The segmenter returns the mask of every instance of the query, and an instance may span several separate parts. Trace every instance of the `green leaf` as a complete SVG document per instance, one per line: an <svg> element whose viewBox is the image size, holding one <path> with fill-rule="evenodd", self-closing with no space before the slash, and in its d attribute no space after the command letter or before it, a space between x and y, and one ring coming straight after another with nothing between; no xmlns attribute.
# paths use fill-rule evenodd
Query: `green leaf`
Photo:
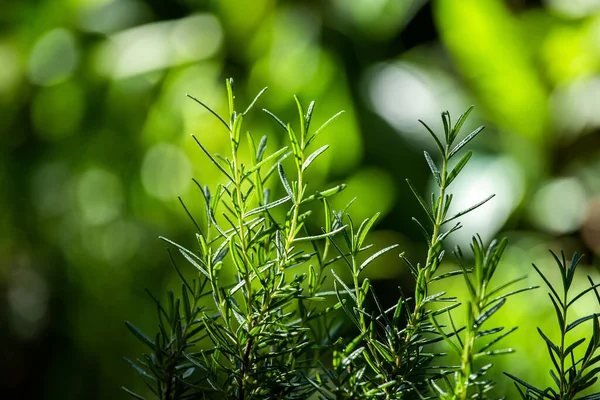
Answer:
<svg viewBox="0 0 600 400"><path fill-rule="evenodd" d="M373 261L385 253L395 248L399 247L398 243L393 245L389 246L378 251L369 257L362 263L361 264L358 269L359 273L367 266Z"/></svg>
<svg viewBox="0 0 600 400"><path fill-rule="evenodd" d="M191 315L193 311L190 303L188 294L187 289L185 284L182 284L182 295L184 312L186 320L186 321L190 321L191 319Z"/></svg>
<svg viewBox="0 0 600 400"><path fill-rule="evenodd" d="M273 161L279 157L284 153L287 151L287 146L286 146L269 155L268 157L258 162L249 169L248 170L245 174L249 174L257 170L266 164L271 161ZM262 153L260 155L262 158Z"/></svg>
<svg viewBox="0 0 600 400"><path fill-rule="evenodd" d="M133 397L140 400L147 400L147 399L133 392L125 387L121 387L121 389Z"/></svg>
<svg viewBox="0 0 600 400"><path fill-rule="evenodd" d="M317 135L323 131L327 126L345 112L342 110L330 118L315 131L315 132L309 139L305 145L306 147L315 139Z"/></svg>
<svg viewBox="0 0 600 400"><path fill-rule="evenodd" d="M230 130L228 123L218 114L211 108L193 96L189 94L185 95L190 98L202 106L210 112L217 118L221 121L228 131Z"/></svg>
<svg viewBox="0 0 600 400"><path fill-rule="evenodd" d="M204 275L208 278L210 279L210 276L207 270L197 262L193 258L189 256L188 252L183 251L182 249L178 249L179 251L188 261L190 263L195 267Z"/></svg>
<svg viewBox="0 0 600 400"><path fill-rule="evenodd" d="M312 241L317 240L328 238L344 230L347 226L345 225L340 227L339 227L329 232L328 232L318 235L304 237L300 237L294 238L294 242L308 241Z"/></svg>
<svg viewBox="0 0 600 400"><path fill-rule="evenodd" d="M442 225L454 220L476 209L495 197L494 193L483 200L472 206L462 211L457 213L451 217L443 221Z"/></svg>
<svg viewBox="0 0 600 400"><path fill-rule="evenodd" d="M486 126L480 126L472 132L454 147L450 152L448 156L449 159L453 157L457 152L469 142L477 136L485 127Z"/></svg>
<svg viewBox="0 0 600 400"><path fill-rule="evenodd" d="M234 121L233 122L231 133L231 140L236 150L239 146L241 136L241 132L243 120L243 114L242 116L241 114L236 116Z"/></svg>
<svg viewBox="0 0 600 400"><path fill-rule="evenodd" d="M193 134L192 136L196 142L202 150L219 170L231 181L234 181L233 177L227 172L224 168L208 151Z"/></svg>
<svg viewBox="0 0 600 400"><path fill-rule="evenodd" d="M421 223L420 221L413 217L412 216L411 220L416 223L419 229L427 243L430 248L431 246L431 235Z"/></svg>
<svg viewBox="0 0 600 400"><path fill-rule="evenodd" d="M285 123L284 123L276 116L273 113L266 109L264 109L262 110L266 113L278 123L283 129L287 131L287 127Z"/></svg>
<svg viewBox="0 0 600 400"><path fill-rule="evenodd" d="M554 307L560 329L562 330L565 325L565 322L564 317L562 311L557 303L553 297L549 294L549 296Z"/></svg>
<svg viewBox="0 0 600 400"><path fill-rule="evenodd" d="M482 314L477 317L474 324L474 328L476 329L479 327L497 311L504 305L506 300L502 299L489 309Z"/></svg>
<svg viewBox="0 0 600 400"><path fill-rule="evenodd" d="M451 127L451 123L449 113L448 111L443 111L441 114L446 140L448 144L451 144L453 140L452 136Z"/></svg>
<svg viewBox="0 0 600 400"><path fill-rule="evenodd" d="M537 330L540 335L549 347L549 348L553 350L556 355L560 357L561 352L558 346L551 341L543 332L538 326Z"/></svg>
<svg viewBox="0 0 600 400"><path fill-rule="evenodd" d="M370 218L364 220L361 224L358 230L356 235L355 246L357 250L361 248L367 235L374 224L378 218L381 213L377 212Z"/></svg>
<svg viewBox="0 0 600 400"><path fill-rule="evenodd" d="M290 124L287 124L287 130L291 145L292 146L292 150L295 156L296 162L301 161L303 156L303 150L301 146L301 144L294 130Z"/></svg>
<svg viewBox="0 0 600 400"><path fill-rule="evenodd" d="M247 114L258 100L267 89L269 87L264 87L255 97L254 99L243 113L243 115Z"/></svg>
<svg viewBox="0 0 600 400"><path fill-rule="evenodd" d="M594 393L581 397L579 397L578 400L600 400L600 393Z"/></svg>
<svg viewBox="0 0 600 400"><path fill-rule="evenodd" d="M594 318L600 315L600 314L592 314L580 318L568 324L566 328L566 332L568 332L580 324L584 322Z"/></svg>
<svg viewBox="0 0 600 400"><path fill-rule="evenodd" d="M414 195L417 199L423 209L426 213L431 223L435 224L435 220L429 208L422 197L414 187L409 179L405 179Z"/></svg>
<svg viewBox="0 0 600 400"><path fill-rule="evenodd" d="M445 151L443 146L439 139L435 134L425 122L421 120L418 120L426 129L432 137L433 138L438 149L441 155L443 156L445 155Z"/></svg>
<svg viewBox="0 0 600 400"><path fill-rule="evenodd" d="M584 343L586 339L584 338L582 338L578 340L569 345L565 350L563 355L562 358L567 358L571 352L573 352L575 348Z"/></svg>
<svg viewBox="0 0 600 400"><path fill-rule="evenodd" d="M551 290L551 296L553 296L556 301L562 306L563 306L562 302L558 294L552 285L545 276L534 263L532 265L534 269L542 279L550 290Z"/></svg>
<svg viewBox="0 0 600 400"><path fill-rule="evenodd" d="M587 362L596 350L600 343L600 324L599 317L596 315L593 322L593 332L592 337L589 342L583 359ZM593 362L589 364L593 364Z"/></svg>
<svg viewBox="0 0 600 400"><path fill-rule="evenodd" d="M363 281L360 291L358 295L360 300L360 302L361 304L364 300L369 291L370 287L370 283L369 279L365 278Z"/></svg>
<svg viewBox="0 0 600 400"><path fill-rule="evenodd" d="M309 155L302 165L302 171L306 170L315 159L329 148L329 145L324 145Z"/></svg>
<svg viewBox="0 0 600 400"><path fill-rule="evenodd" d="M549 399L553 399L548 394L540 389L539 389L520 379L508 373L504 372L505 375L524 386L528 389L534 392L539 395L543 398Z"/></svg>
<svg viewBox="0 0 600 400"><path fill-rule="evenodd" d="M154 342L145 334L131 323L127 320L125 323L129 330L143 343L147 345L150 349L155 350L156 346Z"/></svg>
<svg viewBox="0 0 600 400"><path fill-rule="evenodd" d="M322 191L316 193L306 197L300 202L300 204L304 204L315 200L324 199L328 197L330 197L344 190L347 186L346 184L340 184L332 188Z"/></svg>
<svg viewBox="0 0 600 400"><path fill-rule="evenodd" d="M518 329L518 327L514 327L509 330L503 333L492 340L482 347L479 351L479 352L483 352L510 334Z"/></svg>
<svg viewBox="0 0 600 400"><path fill-rule="evenodd" d="M460 115L453 129L453 136L456 137L460 131L464 123L474 108L473 104L467 109L467 111Z"/></svg>
<svg viewBox="0 0 600 400"><path fill-rule="evenodd" d="M228 101L228 104L230 119L232 122L234 119L235 112L234 101L233 83L233 79L229 78L227 79L226 80L226 85Z"/></svg>
<svg viewBox="0 0 600 400"><path fill-rule="evenodd" d="M294 95L294 99L296 103L298 109L300 124L300 138L301 138L300 142L304 145L304 139L306 136L306 124L303 107L299 99L296 95Z"/></svg>
<svg viewBox="0 0 600 400"><path fill-rule="evenodd" d="M352 291L347 285L337 274L333 268L331 271L335 279L341 284L344 289L346 294L347 294L351 297L355 304L359 303L353 289Z"/></svg>
<svg viewBox="0 0 600 400"><path fill-rule="evenodd" d="M491 302L488 303L493 303L497 301L501 300L520 293L539 288L539 286L530 286L523 288L519 289L506 293L495 298L489 301Z"/></svg>
<svg viewBox="0 0 600 400"><path fill-rule="evenodd" d="M287 178L285 174L285 172L282 165L278 163L278 171L280 178L285 190L287 193L290 199L295 203L295 197L291 187Z"/></svg>
<svg viewBox="0 0 600 400"><path fill-rule="evenodd" d="M263 135L256 150L255 157L256 158L255 163L262 161L262 157L266 149L267 145L267 141L268 139L266 135Z"/></svg>
<svg viewBox="0 0 600 400"><path fill-rule="evenodd" d="M255 208L245 213L245 217L250 216L267 210L273 208L282 204L284 204L290 200L290 196L286 196L282 198L267 204L266 205Z"/></svg>
<svg viewBox="0 0 600 400"><path fill-rule="evenodd" d="M446 179L446 186L449 186L462 170L466 165L472 156L472 152L470 151L469 151L459 160L452 170L448 175Z"/></svg>
<svg viewBox="0 0 600 400"><path fill-rule="evenodd" d="M440 173L437 167L431 157L427 151L424 151L424 155L431 171L439 187L441 187L442 183Z"/></svg>
<svg viewBox="0 0 600 400"><path fill-rule="evenodd" d="M431 281L430 282L436 281L463 274L463 271L461 270L455 270L442 274L438 275L429 280Z"/></svg>
<svg viewBox="0 0 600 400"><path fill-rule="evenodd" d="M567 303L567 307L569 307L572 305L582 297L588 293L593 290L596 291L597 288L600 287L600 284L595 284L590 287L586 289L581 292Z"/></svg>
<svg viewBox="0 0 600 400"><path fill-rule="evenodd" d="M202 234L202 230L190 212L185 205L185 204L181 198L182 197L178 196L179 201L188 216L196 228L199 233Z"/></svg>

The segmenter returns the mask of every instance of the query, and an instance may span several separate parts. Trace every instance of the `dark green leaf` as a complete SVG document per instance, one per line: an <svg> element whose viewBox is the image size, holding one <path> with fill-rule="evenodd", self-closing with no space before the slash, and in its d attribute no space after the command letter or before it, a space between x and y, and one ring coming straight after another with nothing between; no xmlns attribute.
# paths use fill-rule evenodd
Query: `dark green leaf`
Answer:
<svg viewBox="0 0 600 400"><path fill-rule="evenodd" d="M528 389L534 392L542 397L542 398L547 399L552 399L549 395L540 389L539 389L520 379L508 373L504 372L505 375L519 383L524 386Z"/></svg>
<svg viewBox="0 0 600 400"><path fill-rule="evenodd" d="M467 111L460 115L454 127L453 128L453 136L456 137L460 131L464 123L474 108L473 104L467 110Z"/></svg>
<svg viewBox="0 0 600 400"><path fill-rule="evenodd" d="M365 219L359 228L356 235L357 237L355 243L356 251L362 247L367 235L381 213L378 212L368 219Z"/></svg>
<svg viewBox="0 0 600 400"><path fill-rule="evenodd" d="M145 400L147 399L135 393L124 387L121 387L121 389L133 397L140 400Z"/></svg>
<svg viewBox="0 0 600 400"><path fill-rule="evenodd" d="M476 329L480 326L488 319L505 304L506 299L502 299L497 303L489 309L475 319L474 328Z"/></svg>
<svg viewBox="0 0 600 400"><path fill-rule="evenodd" d="M566 332L568 332L580 324L591 319L600 315L600 314L592 314L580 318L572 322L567 325Z"/></svg>
<svg viewBox="0 0 600 400"><path fill-rule="evenodd" d="M421 120L418 120L426 129L432 137L433 138L440 153L443 157L445 155L445 151L443 146L438 138L435 134L426 123Z"/></svg>
<svg viewBox="0 0 600 400"><path fill-rule="evenodd" d="M559 347L555 344L544 334L542 330L538 327L537 329L539 333L544 340L547 344L554 352L554 353L560 357L560 352L561 354Z"/></svg>
<svg viewBox="0 0 600 400"><path fill-rule="evenodd" d="M131 323L129 321L125 321L126 325L133 334L143 343L147 345L150 349L155 350L155 343L145 334Z"/></svg>
<svg viewBox="0 0 600 400"><path fill-rule="evenodd" d="M435 220L429 208L422 197L418 192L416 189L412 184L410 180L406 179L407 184L408 183L409 187L420 204L423 209L426 213L431 223L435 224Z"/></svg>

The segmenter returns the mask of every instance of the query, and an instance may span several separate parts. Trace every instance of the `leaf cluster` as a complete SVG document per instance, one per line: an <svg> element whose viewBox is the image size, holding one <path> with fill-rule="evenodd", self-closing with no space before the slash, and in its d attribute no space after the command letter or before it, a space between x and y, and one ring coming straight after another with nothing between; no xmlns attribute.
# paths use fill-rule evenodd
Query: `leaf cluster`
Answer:
<svg viewBox="0 0 600 400"><path fill-rule="evenodd" d="M438 155L423 154L438 189L427 202L408 180L408 184L425 213L425 220L414 219L428 244L423 260L413 262L400 253L414 280L414 296L407 297L400 286L394 306L386 308L364 272L367 267L384 254L398 251L398 244L376 250L367 240L378 221L379 213L358 223L351 218L351 203L339 211L331 208L330 198L345 189L344 183L324 190L311 188L305 172L329 147L312 148L313 140L342 113L336 114L317 129L310 129L315 103L305 108L297 97L298 122L293 125L264 110L286 137L287 145L269 152L266 135L258 140L244 128L244 119L265 91L261 91L243 113L236 111L233 80L227 79L228 114L225 118L196 98L190 97L220 120L228 135L231 153L226 156L211 153L194 135L194 140L226 182L211 189L194 180L205 202L202 226L180 198L181 204L195 226L197 245L191 250L166 238L171 261L182 281L180 296L168 293L166 306L152 296L157 308L158 332L151 338L127 321L127 327L150 351L135 361L127 360L143 379L153 397L162 400L185 399L445 399L491 399L494 382L487 377L493 357L514 351L496 346L517 327L494 326L490 320L506 303L509 297L536 287L513 288L525 277L497 284L493 280L508 242L504 239L485 245L479 236L474 236L469 258L457 247L454 261L447 261L443 242L462 225L456 220L490 200L493 195L453 215L448 214L453 198L448 189L471 159L471 150L459 157L460 151L484 129L479 127L458 141L459 133L472 110L471 106L453 125L448 111L441 114L444 130L441 139L421 120L435 143ZM563 339L556 345L540 330L555 368L550 372L559 389L540 390L513 375L523 399L571 399L596 381L600 335L597 313L568 323L567 310L584 295L593 291L600 301L596 284L571 299L567 295L573 279L577 255L568 267L555 256L563 277L563 293L561 297L537 267L533 266L548 286ZM593 336L582 359L575 360L574 351L585 339L566 344L565 335L588 319L593 321ZM449 296L446 291L433 292L434 283L449 286L448 280L461 276L468 294L464 300ZM171 248L197 273L189 280L176 264ZM456 325L456 312L464 312L464 326ZM454 353L458 362L445 364L447 352ZM248 145L249 159L242 156L241 145ZM145 398L124 388L133 398ZM448 272L442 265L459 265ZM317 213L321 214L320 222L313 222ZM597 399L596 394L581 399Z"/></svg>
<svg viewBox="0 0 600 400"><path fill-rule="evenodd" d="M560 274L560 285L553 285L545 274L533 263L533 267L549 289L548 295L554 308L559 336L559 341L554 341L538 327L537 331L546 346L551 363L550 375L555 387L540 388L506 372L506 375L513 379L522 399L540 399L563 400L570 399L587 400L600 399L600 393L582 395L583 392L597 382L600 371L600 355L596 354L600 346L600 313L592 313L569 322L568 314L570 308L588 294L593 292L600 306L599 284L595 284L589 275L588 279L590 286L575 295L570 294L576 269L581 259L576 252L568 264L563 251L560 258L553 252L551 253ZM592 333L590 338L583 337L576 340L569 340L568 335L578 326L588 321L592 321ZM576 351L587 342L584 354L579 357L575 356Z"/></svg>

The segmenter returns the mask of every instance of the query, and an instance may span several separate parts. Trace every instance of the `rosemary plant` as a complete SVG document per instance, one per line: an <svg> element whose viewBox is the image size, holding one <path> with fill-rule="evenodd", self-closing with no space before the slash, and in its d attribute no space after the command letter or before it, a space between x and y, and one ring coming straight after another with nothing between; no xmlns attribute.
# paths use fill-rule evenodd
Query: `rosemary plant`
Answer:
<svg viewBox="0 0 600 400"><path fill-rule="evenodd" d="M600 371L600 355L595 355L600 346L600 313L593 313L569 322L568 311L575 303L590 292L594 293L599 305L600 301L599 284L595 284L588 275L590 286L573 296L570 292L576 268L581 258L575 252L569 264L565 259L565 253L561 251L561 258L551 252L559 270L561 279L560 286L553 285L539 268L533 263L533 268L542 279L550 291L548 294L556 314L558 326L559 342L553 342L539 327L537 330L547 348L552 367L549 372L556 386L542 389L508 373L505 374L513 379L522 399L541 399L564 400L570 399L587 400L600 399L600 393L594 393L583 396L581 393L597 382ZM580 346L586 342L585 337L570 342L566 336L575 328L591 319L592 331L591 337L587 338L588 344L583 355L577 359L575 354Z"/></svg>
<svg viewBox="0 0 600 400"><path fill-rule="evenodd" d="M384 310L368 279L360 279L363 268L376 257L397 247L393 246L380 250L360 265L357 261L357 254L362 251L366 234L373 225L378 215L364 222L356 229L351 217L347 215L349 230L344 232L346 250L335 244L334 237L330 239L343 258L352 276L351 288L332 270L336 286L351 294L345 300L338 291L338 299L349 320L356 326L358 333L343 350L334 353L333 371L329 372L330 386L324 385L322 380L316 386L324 398L381 398L390 399L423 398L432 394L441 399L465 399L476 393L483 393L492 387L492 382L478 380L491 365L485 366L473 375L474 358L507 352L500 350L487 350L512 330L492 340L476 352L474 346L476 338L499 333L503 327L482 331L480 326L504 304L506 297L529 288L501 294L503 290L517 281L509 282L492 291L488 286L506 245L506 240L492 243L485 253L480 239L475 238L472 245L475 259L474 277L462 261L459 270L443 273L437 272L444 259L443 241L462 226L458 222L445 231L444 226L486 203L493 195L461 212L448 216L453 195L447 194L448 187L466 166L472 154L469 150L451 167L452 158L484 129L480 126L455 145L459 132L473 107L461 115L453 127L448 111L443 113L444 144L425 123L420 121L433 138L441 159L441 169L437 166L430 154L425 152L425 158L440 192L432 195L429 205L408 180L408 184L428 218L424 223L414 219L427 241L428 249L424 263L413 264L401 254L415 281L415 299L406 298L400 290L395 307ZM470 294L467 304L468 315L466 327L458 329L452 323L453 333L445 334L443 326L437 323L436 316L449 313L460 305L455 298L447 297L445 291L430 294L431 283L463 274ZM444 339L461 356L461 364L456 366L441 366L434 361L443 354L435 351L434 344ZM375 313L365 308L365 299L369 294L376 305ZM454 384L446 375L455 371ZM337 213L338 226L342 224L342 214ZM436 382L441 379L446 391ZM464 340L458 335L464 330ZM347 299L352 305L345 305Z"/></svg>
<svg viewBox="0 0 600 400"><path fill-rule="evenodd" d="M343 230L344 226L333 228L329 222L324 231L311 236L305 223L312 211L306 207L312 202L323 201L344 189L341 185L322 191L309 189L304 172L329 146L324 146L312 152L308 151L311 142L338 114L309 134L314 102L305 110L296 97L300 121L298 131L266 111L287 134L289 145L267 155L267 137L262 137L258 143L249 132L245 137L251 153L250 164L245 164L240 155L244 118L264 91L260 93L244 112L236 111L232 79L227 82L229 113L225 119L196 98L191 98L207 109L222 123L229 136L231 157L213 156L195 136L196 143L227 181L212 191L195 181L205 200L205 227L201 227L192 215L187 212L197 229L197 248L191 251L163 237L175 249L198 271L198 277L189 283L171 259L182 280L182 297L177 299L170 292L168 306L164 307L158 302L159 331L155 338L149 338L131 324L126 324L152 351L136 363L129 361L141 374L156 397L167 400L199 396L207 398L258 399L305 398L313 389L303 375L310 370L309 361L318 358L313 333L319 327L310 323L340 305L317 308L316 303L325 299L319 293L327 263L328 245L320 246L316 244ZM222 268L234 268L235 282L224 282L221 277ZM290 155L293 160L293 172L286 172L281 163ZM276 218L272 210L285 207L284 218ZM310 261L307 273L293 273ZM330 221L331 210L325 206L325 219ZM272 199L272 193L284 192L281 198ZM204 296L212 300L209 305L201 304ZM126 389L133 397L142 397ZM195 346L200 341L206 346ZM303 243L313 244L307 248Z"/></svg>
<svg viewBox="0 0 600 400"><path fill-rule="evenodd" d="M169 291L166 306L153 296L157 309L158 331L150 337L127 321L127 326L149 351L136 361L127 360L140 374L154 398L162 400L189 399L223 399L240 400L263 399L489 399L494 382L486 378L492 356L513 352L494 346L517 328L488 327L490 317L506 304L506 298L534 287L506 291L523 278L491 286L507 241L494 241L486 248L478 235L472 240L473 267L457 248L458 269L443 273L440 268L445 259L444 241L462 225L455 220L488 202L493 195L467 209L448 216L453 197L447 191L473 155L470 151L458 158L460 151L484 129L479 127L458 142L459 133L473 107L460 116L453 126L448 112L442 113L443 141L421 120L435 143L439 155L423 154L438 188L428 203L408 180L408 184L426 215L425 221L415 220L429 247L421 262L413 263L401 254L415 282L414 298L406 297L399 286L396 304L386 310L363 270L384 253L397 251L398 244L376 250L368 242L368 234L376 224L379 214L356 224L349 213L351 203L342 210L331 210L329 199L345 188L343 184L324 190L309 187L305 172L329 146L312 149L312 142L341 112L313 131L311 123L315 102L306 107L295 97L299 120L295 127L264 110L285 133L288 145L268 153L266 135L257 141L244 127L244 119L265 91L261 91L243 112L237 112L232 79L226 81L229 115L223 117L196 98L189 96L218 119L229 136L230 154L226 157L212 154L195 136L194 140L226 182L211 189L194 180L205 201L203 224L199 224L180 198L181 204L196 228L197 247L190 250L166 238L171 261L182 281L180 296ZM563 293L561 297L535 265L551 292L550 297L556 310L561 334L561 344L554 344L543 333L555 370L550 371L559 389L538 389L515 376L522 398L568 400L595 382L600 356L593 356L600 345L600 331L597 313L567 324L567 309L589 291L594 291L600 302L596 284L569 300L567 295L578 260L576 255L567 270L563 255L562 263L557 259L563 278ZM565 334L587 320L593 320L593 335L584 356L575 362L574 351L585 339L567 345ZM432 284L462 275L469 296L462 303L442 291L433 293ZM197 273L191 280L179 268L171 250L176 251ZM441 365L442 346L458 355L457 365ZM457 328L452 314L465 311L465 325ZM321 229L309 222L316 211L323 213ZM321 290L330 273L334 291ZM249 148L250 160L241 156L242 141ZM350 281L343 279L339 267L349 270ZM224 268L234 272L233 281L227 279ZM124 388L127 393L140 400L145 397ZM580 399L600 399L600 395L589 395Z"/></svg>

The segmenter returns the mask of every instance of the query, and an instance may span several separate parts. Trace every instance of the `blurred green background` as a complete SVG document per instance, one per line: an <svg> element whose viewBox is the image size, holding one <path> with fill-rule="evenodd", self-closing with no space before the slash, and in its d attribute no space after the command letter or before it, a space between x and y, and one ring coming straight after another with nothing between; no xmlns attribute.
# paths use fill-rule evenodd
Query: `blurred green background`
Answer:
<svg viewBox="0 0 600 400"><path fill-rule="evenodd" d="M599 281L600 223L600 0L315 0L309 1L241 0L213 1L191 0L3 0L0 17L0 386L6 398L85 399L127 398L119 388L123 383L136 390L142 385L122 357L134 358L143 350L122 324L126 319L151 332L155 329L154 310L145 288L160 296L178 283L159 234L193 247L194 229L176 198L180 194L192 212L202 209L201 196L191 183L192 177L209 186L217 181L216 173L189 136L194 132L211 151L223 151L229 142L218 122L184 95L188 92L221 112L226 110L224 78L234 76L239 104L247 104L264 85L270 87L259 103L289 121L296 117L292 94L317 102L315 118L322 122L341 109L347 112L319 139L332 145L310 177L315 186L344 181L350 185L335 205L360 196L352 209L355 222L380 210L384 215L371 239L379 247L396 241L411 260L422 261L426 249L410 216L423 217L404 180L408 176L424 194L433 188L422 152L434 148L418 117L441 132L440 111L448 109L455 118L471 104L477 105L466 129L484 124L488 127L475 142L472 161L454 187L456 208L463 208L496 192L495 199L463 221L465 226L449 244L465 244L476 231L487 241L498 235L511 239L500 277L506 279L528 272L530 284L539 284L529 264L535 261L544 271L553 268L547 249L586 253L577 284L586 285L585 273ZM496 359L500 390L512 385L498 373L504 369L540 385L549 384L545 349L534 328L553 329L554 319L544 289L510 299L503 314L508 326L521 325L510 341L519 353ZM367 272L382 292L394 294L396 286L411 287L406 269L393 254ZM257 135L269 134L273 146L284 139L267 116L256 110L247 125ZM599 310L591 296L578 306L579 316Z"/></svg>

